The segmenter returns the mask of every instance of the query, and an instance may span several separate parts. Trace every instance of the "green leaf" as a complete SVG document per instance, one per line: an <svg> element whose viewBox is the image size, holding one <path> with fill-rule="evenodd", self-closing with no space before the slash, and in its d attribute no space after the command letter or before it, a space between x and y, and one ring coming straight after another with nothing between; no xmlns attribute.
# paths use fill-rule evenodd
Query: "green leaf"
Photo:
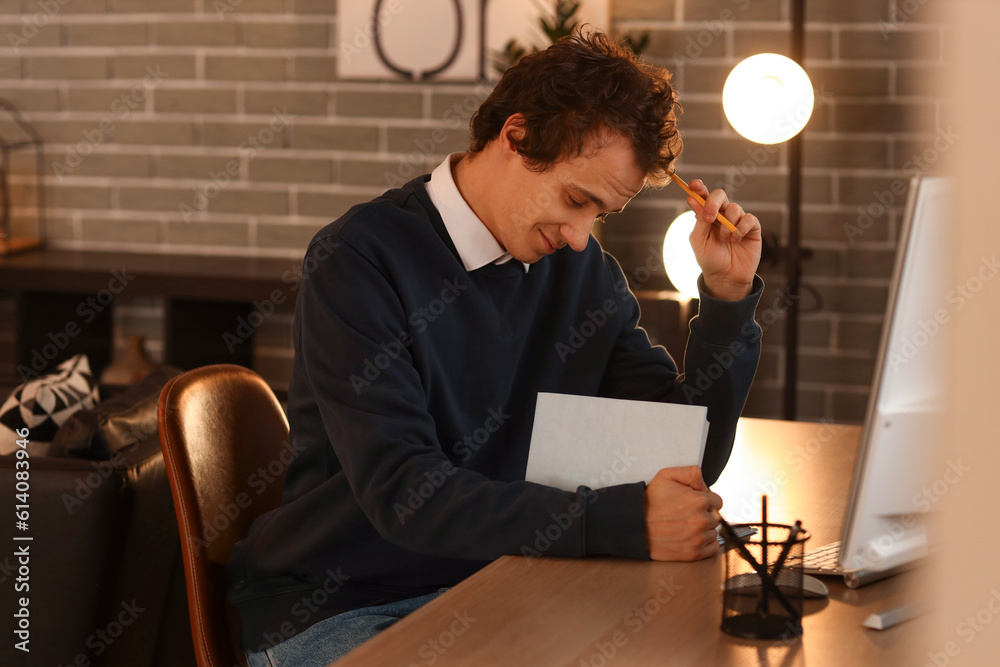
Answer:
<svg viewBox="0 0 1000 667"><path fill-rule="evenodd" d="M648 46L650 39L650 34L648 31L641 34L638 38L634 38L631 34L626 34L623 38L623 42L634 52L636 56L640 56L643 50Z"/></svg>

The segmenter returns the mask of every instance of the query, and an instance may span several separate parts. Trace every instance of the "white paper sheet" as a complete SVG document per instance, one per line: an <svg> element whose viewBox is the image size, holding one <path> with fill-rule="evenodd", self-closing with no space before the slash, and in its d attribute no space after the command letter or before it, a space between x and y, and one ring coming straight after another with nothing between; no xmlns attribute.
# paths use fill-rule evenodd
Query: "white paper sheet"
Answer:
<svg viewBox="0 0 1000 667"><path fill-rule="evenodd" d="M572 491L581 485L597 488L640 481L649 482L661 468L701 464L709 426L705 407L569 395L539 392L537 401L525 480Z"/></svg>

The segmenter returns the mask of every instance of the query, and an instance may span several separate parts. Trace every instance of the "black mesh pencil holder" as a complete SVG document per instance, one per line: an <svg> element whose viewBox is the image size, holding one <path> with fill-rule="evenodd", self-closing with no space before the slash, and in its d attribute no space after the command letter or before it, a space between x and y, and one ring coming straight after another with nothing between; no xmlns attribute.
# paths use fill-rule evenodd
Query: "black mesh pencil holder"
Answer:
<svg viewBox="0 0 1000 667"><path fill-rule="evenodd" d="M802 635L803 591L803 563L804 545L809 536L808 532L798 526L778 524L751 523L734 526L737 531L741 528L756 528L757 532L741 539L742 547L727 538L725 546L725 578L721 629L731 635L754 639L789 639Z"/></svg>

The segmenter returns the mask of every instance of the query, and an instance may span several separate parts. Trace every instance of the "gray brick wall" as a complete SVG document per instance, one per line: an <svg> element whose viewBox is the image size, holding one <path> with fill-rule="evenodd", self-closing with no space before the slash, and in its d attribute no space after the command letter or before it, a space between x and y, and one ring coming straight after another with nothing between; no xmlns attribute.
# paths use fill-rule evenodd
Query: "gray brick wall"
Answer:
<svg viewBox="0 0 1000 667"><path fill-rule="evenodd" d="M799 418L858 422L863 418L909 174L942 168L941 159L948 127L943 103L933 93L940 89L945 37L933 3L905 3L900 0L821 0L807 2L806 68L825 101L814 113L804 135L803 244L814 253L804 266L799 371ZM702 178L713 187L725 187L733 197L760 216L766 233L786 234L787 157L784 147L765 151L733 132L721 110L721 88L729 71L739 60L757 52L789 53L789 2L771 0L676 0L668 11L644 11L645 3L615 3L619 30L648 30L655 36L645 57L674 71L685 112L680 121L687 144L677 169L685 178ZM663 227L684 208L683 197L673 186L646 194L605 227L605 246L636 264L648 245L662 243ZM766 327L763 356L744 415L780 417L783 370L783 318ZM760 321L784 284L782 268L765 264L760 268L768 287L757 314ZM878 203L880 197L889 202L888 210Z"/></svg>
<svg viewBox="0 0 1000 667"><path fill-rule="evenodd" d="M336 81L336 3L331 0L73 0L69 2L0 1L0 90L21 108L47 141L50 244L86 250L213 252L299 258L311 233L353 205L425 170L465 143L467 118L487 91L471 83L416 84ZM805 279L823 305L803 315L801 417L858 421L862 413L904 196L895 195L887 211L879 209L878 198L912 170L938 167L934 143L949 126L932 84L943 70L944 32L926 5L895 0L810 0L806 66L825 98L805 133L804 243L816 253L805 267ZM687 145L679 173L724 187L761 217L767 231L784 234L785 149L762 151L730 130L721 109L721 88L727 74L741 58L759 51L788 52L788 0L613 0L614 29L652 34L647 59L672 69L686 109L681 121ZM659 247L665 226L685 206L675 187L646 193L604 227L604 242L628 268L644 263L650 247ZM778 416L782 361L780 320L767 328L765 351L746 415ZM289 314L258 342L255 355L266 376L279 388L287 381L290 358ZM157 304L141 302L116 320L116 335L156 330ZM782 283L779 268L763 266L769 288L761 309L772 303ZM852 239L844 229L865 217L864 233ZM661 270L646 287L666 280ZM153 339L149 346L156 354L163 344Z"/></svg>

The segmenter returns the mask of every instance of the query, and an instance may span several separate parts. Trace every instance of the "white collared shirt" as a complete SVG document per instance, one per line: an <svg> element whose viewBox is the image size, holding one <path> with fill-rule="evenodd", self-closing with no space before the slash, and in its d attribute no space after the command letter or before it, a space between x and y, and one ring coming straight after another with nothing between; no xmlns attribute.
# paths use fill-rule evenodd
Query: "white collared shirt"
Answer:
<svg viewBox="0 0 1000 667"><path fill-rule="evenodd" d="M455 183L452 172L452 161L464 153L451 153L433 172L425 187L440 215L466 270L470 272L492 263L502 264L514 259L498 242L490 231L474 212L462 196ZM524 263L525 272L529 271L529 264Z"/></svg>

